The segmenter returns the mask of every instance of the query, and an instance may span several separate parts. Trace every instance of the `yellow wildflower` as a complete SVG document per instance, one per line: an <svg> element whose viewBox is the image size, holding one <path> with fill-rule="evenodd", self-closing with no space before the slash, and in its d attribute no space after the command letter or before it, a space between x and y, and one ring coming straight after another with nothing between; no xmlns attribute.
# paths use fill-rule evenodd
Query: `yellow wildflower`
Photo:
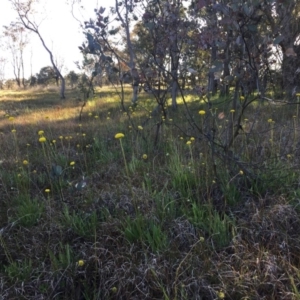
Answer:
<svg viewBox="0 0 300 300"><path fill-rule="evenodd" d="M241 169L239 172L240 175L243 175L244 173Z"/></svg>
<svg viewBox="0 0 300 300"><path fill-rule="evenodd" d="M16 129L12 129L11 131L12 133L16 133Z"/></svg>
<svg viewBox="0 0 300 300"><path fill-rule="evenodd" d="M274 121L271 119L272 118L268 119L268 123L272 123Z"/></svg>
<svg viewBox="0 0 300 300"><path fill-rule="evenodd" d="M187 145L190 145L191 143L190 139L189 141L186 142Z"/></svg>
<svg viewBox="0 0 300 300"><path fill-rule="evenodd" d="M27 160L23 160L23 165L28 165L28 161Z"/></svg>
<svg viewBox="0 0 300 300"><path fill-rule="evenodd" d="M44 137L40 137L39 140L40 143L42 143L46 142L46 138Z"/></svg>
<svg viewBox="0 0 300 300"><path fill-rule="evenodd" d="M117 286L116 288L115 286L111 288L111 291L114 293L118 292L117 291Z"/></svg>
<svg viewBox="0 0 300 300"><path fill-rule="evenodd" d="M143 154L142 157L145 161L148 157L147 154Z"/></svg>
<svg viewBox="0 0 300 300"><path fill-rule="evenodd" d="M44 131L43 130L39 130L38 133L39 137L40 136L44 134Z"/></svg>
<svg viewBox="0 0 300 300"><path fill-rule="evenodd" d="M122 133L117 133L115 136L116 139L120 139L124 138L124 134Z"/></svg>
<svg viewBox="0 0 300 300"><path fill-rule="evenodd" d="M50 189L45 189L45 193L50 193Z"/></svg>
<svg viewBox="0 0 300 300"><path fill-rule="evenodd" d="M230 112L233 113L236 111L233 109L231 109Z"/></svg>
<svg viewBox="0 0 300 300"><path fill-rule="evenodd" d="M79 267L85 266L84 265L84 260L79 260L77 264Z"/></svg>
<svg viewBox="0 0 300 300"><path fill-rule="evenodd" d="M204 110L200 110L199 113L201 115L205 115L206 112Z"/></svg>
<svg viewBox="0 0 300 300"><path fill-rule="evenodd" d="M139 130L143 130L143 127L139 125L138 128Z"/></svg>
<svg viewBox="0 0 300 300"><path fill-rule="evenodd" d="M193 137L191 137L190 140L193 141L196 139Z"/></svg>
<svg viewBox="0 0 300 300"><path fill-rule="evenodd" d="M73 160L71 163L70 161L70 166L74 166L75 164L75 162Z"/></svg>
<svg viewBox="0 0 300 300"><path fill-rule="evenodd" d="M11 116L7 119L10 121L13 121L14 119L15 118Z"/></svg>

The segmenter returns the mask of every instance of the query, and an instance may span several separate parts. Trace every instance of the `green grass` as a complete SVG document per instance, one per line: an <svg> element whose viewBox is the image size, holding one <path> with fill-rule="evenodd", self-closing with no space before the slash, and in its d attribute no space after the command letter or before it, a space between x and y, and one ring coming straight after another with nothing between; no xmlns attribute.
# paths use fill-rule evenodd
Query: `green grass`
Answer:
<svg viewBox="0 0 300 300"><path fill-rule="evenodd" d="M67 91L68 100L61 102L54 90L1 91L0 101L0 295L6 299L224 299L229 299L299 299L300 240L298 230L300 224L299 193L299 123L292 105L274 106L268 103L252 102L244 112L242 100L236 112L230 112L230 98L212 97L213 108L209 110L205 102L194 95L187 95L188 113L180 98L177 112L167 108L167 118L163 119L159 112L150 116L155 104L151 96L141 92L138 106L131 107L130 87L125 88L125 112L121 105L117 92L108 86L96 91L95 97L87 102L80 119L81 102L75 91ZM115 139L116 133L124 133L123 139ZM235 135L237 125L243 128ZM204 110L205 114L199 115L199 110Z"/></svg>

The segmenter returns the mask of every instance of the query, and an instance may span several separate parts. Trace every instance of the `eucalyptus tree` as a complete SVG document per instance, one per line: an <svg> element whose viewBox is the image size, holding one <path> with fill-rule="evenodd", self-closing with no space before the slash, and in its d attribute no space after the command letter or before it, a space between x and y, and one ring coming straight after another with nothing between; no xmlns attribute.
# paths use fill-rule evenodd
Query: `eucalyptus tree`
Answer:
<svg viewBox="0 0 300 300"><path fill-rule="evenodd" d="M281 66L283 86L288 97L294 96L298 92L300 91L300 47L300 2L296 0L284 0L268 1L263 1L262 9L263 13L267 20L266 24L270 32L270 36L273 40L275 45L278 45L281 51Z"/></svg>
<svg viewBox="0 0 300 300"><path fill-rule="evenodd" d="M39 26L35 21L34 15L35 13L34 7L34 3L38 1L35 0L9 0L12 4L13 8L18 14L19 23L26 29L32 32L37 35L42 44L42 45L49 55L52 66L57 76L61 80L60 95L61 99L65 99L65 80L58 67L55 60L53 53L47 45L40 31Z"/></svg>
<svg viewBox="0 0 300 300"><path fill-rule="evenodd" d="M29 42L28 34L25 31L24 27L12 22L9 26L4 26L4 30L3 33L6 45L11 54L11 62L16 83L20 88L22 84L25 89L24 61L24 51Z"/></svg>
<svg viewBox="0 0 300 300"><path fill-rule="evenodd" d="M3 89L4 87L5 74L5 70L7 62L6 58L2 57L0 57L0 89Z"/></svg>

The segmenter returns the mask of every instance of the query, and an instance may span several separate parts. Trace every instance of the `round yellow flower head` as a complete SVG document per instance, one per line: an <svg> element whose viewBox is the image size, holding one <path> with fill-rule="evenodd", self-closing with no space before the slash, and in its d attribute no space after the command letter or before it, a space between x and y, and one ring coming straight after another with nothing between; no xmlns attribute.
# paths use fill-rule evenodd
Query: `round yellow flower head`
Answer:
<svg viewBox="0 0 300 300"><path fill-rule="evenodd" d="M12 129L11 131L12 133L16 133L16 129Z"/></svg>
<svg viewBox="0 0 300 300"><path fill-rule="evenodd" d="M187 145L190 145L191 143L190 139L189 141L186 142Z"/></svg>
<svg viewBox="0 0 300 300"><path fill-rule="evenodd" d="M239 172L240 175L243 175L244 173L241 169Z"/></svg>
<svg viewBox="0 0 300 300"><path fill-rule="evenodd" d="M46 142L46 138L44 137L40 137L39 140L40 143L42 143Z"/></svg>
<svg viewBox="0 0 300 300"><path fill-rule="evenodd" d="M205 115L206 112L204 110L200 110L199 113L201 115Z"/></svg>
<svg viewBox="0 0 300 300"><path fill-rule="evenodd" d="M120 139L124 138L124 134L122 133L117 133L115 136L116 139Z"/></svg>
<svg viewBox="0 0 300 300"><path fill-rule="evenodd" d="M183 137L181 135L180 140L183 140Z"/></svg>
<svg viewBox="0 0 300 300"><path fill-rule="evenodd" d="M138 128L139 130L143 130L143 127L139 125Z"/></svg>
<svg viewBox="0 0 300 300"><path fill-rule="evenodd" d="M145 161L148 157L147 154L143 154L142 157Z"/></svg>
<svg viewBox="0 0 300 300"><path fill-rule="evenodd" d="M218 299L225 299L225 293L223 291L219 291L221 292L218 292Z"/></svg>
<svg viewBox="0 0 300 300"><path fill-rule="evenodd" d="M50 189L45 189L45 193L50 193Z"/></svg>
<svg viewBox="0 0 300 300"><path fill-rule="evenodd" d="M39 137L40 136L44 134L44 131L43 130L39 130L38 133Z"/></svg>
<svg viewBox="0 0 300 300"><path fill-rule="evenodd" d="M15 118L11 116L7 119L10 121L13 121L14 119Z"/></svg>
<svg viewBox="0 0 300 300"><path fill-rule="evenodd" d="M56 142L55 138L53 141L52 139L52 143L55 144Z"/></svg>
<svg viewBox="0 0 300 300"><path fill-rule="evenodd" d="M233 109L231 109L230 112L233 113L236 111Z"/></svg>
<svg viewBox="0 0 300 300"><path fill-rule="evenodd" d="M75 164L75 162L73 160L71 163L70 161L70 166L74 166Z"/></svg>
<svg viewBox="0 0 300 300"><path fill-rule="evenodd" d="M195 139L196 138L192 137L191 136L190 141L194 141Z"/></svg>
<svg viewBox="0 0 300 300"><path fill-rule="evenodd" d="M64 136L59 136L59 140L60 138L62 141L63 137Z"/></svg>
<svg viewBox="0 0 300 300"><path fill-rule="evenodd" d="M299 97L300 95L300 93L296 93L296 96Z"/></svg>
<svg viewBox="0 0 300 300"><path fill-rule="evenodd" d="M23 165L28 165L28 161L27 160L23 160Z"/></svg>
<svg viewBox="0 0 300 300"><path fill-rule="evenodd" d="M240 96L240 100L242 101L246 98L244 96Z"/></svg>
<svg viewBox="0 0 300 300"><path fill-rule="evenodd" d="M268 123L272 123L274 121L271 119L272 118L268 119Z"/></svg>
<svg viewBox="0 0 300 300"><path fill-rule="evenodd" d="M84 266L85 262L84 264L84 260L79 260L77 264L80 268L81 267Z"/></svg>
<svg viewBox="0 0 300 300"><path fill-rule="evenodd" d="M93 116L92 115L91 111L90 113L88 113L89 116Z"/></svg>

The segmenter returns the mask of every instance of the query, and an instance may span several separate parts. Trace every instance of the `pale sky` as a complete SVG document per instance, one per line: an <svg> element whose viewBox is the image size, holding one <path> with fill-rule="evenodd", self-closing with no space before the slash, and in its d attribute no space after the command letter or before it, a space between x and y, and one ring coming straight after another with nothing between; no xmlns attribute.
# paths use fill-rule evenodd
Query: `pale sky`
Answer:
<svg viewBox="0 0 300 300"><path fill-rule="evenodd" d="M39 30L47 45L53 52L54 55L59 62L63 61L64 68L62 72L66 73L72 70L78 71L73 61L81 61L82 57L78 48L84 40L84 36L78 22L72 17L70 6L66 4L67 0L39 0L40 4L37 8L39 14L36 17L36 21L39 25ZM38 73L41 68L45 66L51 65L49 55L42 46L40 41L34 33L30 33L30 42L25 51L25 77L28 78L31 72L30 67L30 58L32 53L33 74ZM76 17L82 20L94 19L94 8L101 6L108 7L114 5L114 0L81 0L81 5L85 7L81 15L78 10L75 11ZM17 20L17 14L12 10L10 0L0 0L0 35L2 35L3 29L3 25L9 25L11 21ZM6 63L5 78L13 78L11 62ZM10 60L10 53L0 48L0 58L4 57Z"/></svg>

